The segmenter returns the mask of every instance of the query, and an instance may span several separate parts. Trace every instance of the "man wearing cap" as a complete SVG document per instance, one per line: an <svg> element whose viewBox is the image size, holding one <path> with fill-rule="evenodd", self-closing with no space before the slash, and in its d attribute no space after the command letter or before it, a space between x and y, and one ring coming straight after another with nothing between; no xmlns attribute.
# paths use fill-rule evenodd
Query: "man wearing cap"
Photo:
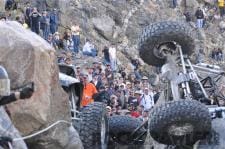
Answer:
<svg viewBox="0 0 225 149"><path fill-rule="evenodd" d="M91 83L90 82L88 79L88 75L86 74L84 74L83 79L83 83L84 87L83 92L83 96L81 102L81 107L82 107L86 106L94 101L93 97L95 93L96 95L97 91L97 90L95 86Z"/></svg>
<svg viewBox="0 0 225 149"><path fill-rule="evenodd" d="M150 88L145 88L144 91L143 95L141 96L141 100L140 105L144 106L144 110L148 110L149 111L152 107L153 109L154 103L154 97L153 93L148 89Z"/></svg>
<svg viewBox="0 0 225 149"><path fill-rule="evenodd" d="M144 76L143 75L142 80L141 78L143 88L148 88L149 86L148 77Z"/></svg>
<svg viewBox="0 0 225 149"><path fill-rule="evenodd" d="M134 93L134 98L132 98L128 99L128 104L134 106L136 108L139 104L141 100L141 96L142 94L140 90L136 90Z"/></svg>

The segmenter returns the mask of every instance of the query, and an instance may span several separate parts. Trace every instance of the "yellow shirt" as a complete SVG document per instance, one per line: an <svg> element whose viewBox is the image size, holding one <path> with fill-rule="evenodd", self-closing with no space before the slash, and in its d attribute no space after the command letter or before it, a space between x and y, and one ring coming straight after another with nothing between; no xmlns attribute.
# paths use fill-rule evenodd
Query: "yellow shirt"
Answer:
<svg viewBox="0 0 225 149"><path fill-rule="evenodd" d="M225 4L224 0L218 0L218 6L220 7L224 7L224 2Z"/></svg>

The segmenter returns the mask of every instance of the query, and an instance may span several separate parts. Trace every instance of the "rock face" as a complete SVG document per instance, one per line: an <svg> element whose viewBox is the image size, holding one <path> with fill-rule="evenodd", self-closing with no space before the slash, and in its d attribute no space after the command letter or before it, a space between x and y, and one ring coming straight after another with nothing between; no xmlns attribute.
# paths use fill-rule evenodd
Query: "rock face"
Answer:
<svg viewBox="0 0 225 149"><path fill-rule="evenodd" d="M61 24L60 31L64 32L65 28L69 28L73 25L76 24L80 25L81 30L81 41L83 46L86 37L95 42L98 50L101 51L105 45L110 45L111 42L115 42L118 50L126 54L123 56L117 61L124 66L130 58L138 55L137 48L138 38L144 27L152 23L159 21L173 20L174 21L185 21L184 12L188 11L192 20L191 25L194 31L195 29L195 12L198 6L203 6L204 2L212 5L215 4L215 0L178 0L179 7L175 9L171 8L171 1L155 0L65 0L32 0L34 5L37 5L43 7L41 9L58 7L60 11ZM196 40L200 44L196 46L197 51L202 47L205 51L207 56L212 49L225 46L224 44L220 44L223 40L225 35L219 32L219 23L212 22L207 30L200 31L196 31ZM206 39L198 38L199 34L204 35ZM215 38L219 37L219 41L213 42ZM28 0L20 0L21 3Z"/></svg>
<svg viewBox="0 0 225 149"><path fill-rule="evenodd" d="M4 12L5 10L5 6L4 8L5 4L5 1L4 0L0 0L0 12Z"/></svg>
<svg viewBox="0 0 225 149"><path fill-rule="evenodd" d="M93 22L94 27L97 32L106 39L109 40L111 40L113 35L113 30L115 23L113 19L112 19L108 16L104 16L97 18L93 18L92 22Z"/></svg>
<svg viewBox="0 0 225 149"><path fill-rule="evenodd" d="M23 85L30 81L35 82L35 92L31 99L24 101L18 101L8 106L10 111L12 120L16 127L23 135L27 135L33 133L50 125L57 121L61 120L70 121L70 116L68 98L67 94L62 89L59 84L58 75L58 68L56 62L55 52L49 44L40 37L28 30L25 30L21 25L16 22L0 22L0 30L1 34L0 39L0 64L4 66L8 71L11 82L13 88ZM66 148L67 145L77 141L78 137L71 137L70 133L69 124L61 123L43 134L26 141L31 149L62 149Z"/></svg>

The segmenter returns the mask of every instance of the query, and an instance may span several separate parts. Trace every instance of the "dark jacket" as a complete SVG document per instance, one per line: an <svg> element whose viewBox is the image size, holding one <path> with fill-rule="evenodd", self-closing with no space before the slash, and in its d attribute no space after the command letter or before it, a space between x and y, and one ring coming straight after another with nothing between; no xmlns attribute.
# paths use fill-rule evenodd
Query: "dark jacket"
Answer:
<svg viewBox="0 0 225 149"><path fill-rule="evenodd" d="M196 18L199 19L204 19L204 15L202 10L198 9L195 14Z"/></svg>
<svg viewBox="0 0 225 149"><path fill-rule="evenodd" d="M101 92L100 92L94 95L94 101L98 102L102 102L108 105L110 105L110 96L108 92L107 91L103 91Z"/></svg>

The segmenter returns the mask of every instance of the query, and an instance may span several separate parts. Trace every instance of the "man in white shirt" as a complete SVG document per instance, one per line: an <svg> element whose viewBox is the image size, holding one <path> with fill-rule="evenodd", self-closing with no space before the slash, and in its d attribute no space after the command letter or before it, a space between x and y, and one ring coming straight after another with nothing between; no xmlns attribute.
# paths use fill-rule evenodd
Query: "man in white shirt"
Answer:
<svg viewBox="0 0 225 149"><path fill-rule="evenodd" d="M93 57L97 56L97 51L94 46L90 41L90 40L87 39L85 45L83 47L83 55L92 56Z"/></svg>
<svg viewBox="0 0 225 149"><path fill-rule="evenodd" d="M117 67L117 61L116 63L117 59L116 53L116 49L113 43L109 48L109 55L110 59L111 67L113 71L116 71Z"/></svg>
<svg viewBox="0 0 225 149"><path fill-rule="evenodd" d="M152 107L153 109L154 104L154 100L153 96L154 96L153 92L148 89L150 88L145 88L144 91L143 96L142 94L140 105L144 106L144 110L148 110L149 111Z"/></svg>

